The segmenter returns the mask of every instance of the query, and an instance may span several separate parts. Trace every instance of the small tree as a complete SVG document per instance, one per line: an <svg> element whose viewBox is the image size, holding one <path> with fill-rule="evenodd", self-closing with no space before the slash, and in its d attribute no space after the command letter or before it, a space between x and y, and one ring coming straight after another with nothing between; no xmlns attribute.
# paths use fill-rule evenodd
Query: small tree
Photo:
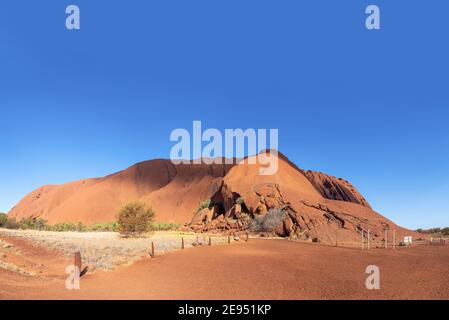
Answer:
<svg viewBox="0 0 449 320"><path fill-rule="evenodd" d="M8 219L8 216L4 213L0 213L0 227L5 227L7 223Z"/></svg>
<svg viewBox="0 0 449 320"><path fill-rule="evenodd" d="M127 204L121 208L118 214L117 220L118 224L118 230L121 234L134 236L139 235L146 232L150 230L154 219L155 213L151 208L147 208L145 204L141 202L131 202Z"/></svg>

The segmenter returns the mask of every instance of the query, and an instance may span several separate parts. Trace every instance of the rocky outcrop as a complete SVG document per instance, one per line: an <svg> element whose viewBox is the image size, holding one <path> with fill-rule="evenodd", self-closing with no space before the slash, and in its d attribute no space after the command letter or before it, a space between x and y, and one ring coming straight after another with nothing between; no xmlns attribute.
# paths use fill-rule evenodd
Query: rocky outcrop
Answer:
<svg viewBox="0 0 449 320"><path fill-rule="evenodd" d="M257 167L242 163L235 167L224 177L222 186L213 197L216 201L212 219L205 219L203 223L187 224L185 228L198 232L216 232L234 234L249 232L262 235L278 236L331 244L342 243L360 244L362 231L367 238L369 229L371 243L375 245L382 246L385 229L394 229L398 238L413 233L396 225L373 210L368 203L354 187L348 181L316 172L304 171L292 166L287 162L280 162L278 173L270 178L258 175ZM269 232L253 229L255 222L269 216L276 210L285 211L282 220L271 220L272 228Z"/></svg>
<svg viewBox="0 0 449 320"><path fill-rule="evenodd" d="M233 195L234 202L227 212L219 211L220 205L216 205L213 209L204 209L196 214L190 223L183 229L198 232L216 232L234 235L248 232L264 236L277 236L330 244L359 244L362 231L367 239L369 230L370 241L374 245L383 246L385 229L394 229L398 238L408 235L420 236L413 232L402 228L381 216L367 207L352 203L339 206L332 202L326 203L311 203L301 200L290 202L283 196L281 186L276 184L266 184L244 198L239 195ZM273 209L279 209L285 212L284 218L273 226L272 230L261 232L252 228L254 220L271 214ZM225 192L226 188L221 188L219 192Z"/></svg>

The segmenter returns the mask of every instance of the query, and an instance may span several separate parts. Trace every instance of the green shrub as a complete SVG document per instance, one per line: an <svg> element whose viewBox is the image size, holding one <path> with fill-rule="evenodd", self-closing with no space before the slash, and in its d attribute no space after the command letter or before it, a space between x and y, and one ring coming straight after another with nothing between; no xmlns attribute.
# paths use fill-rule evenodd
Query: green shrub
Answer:
<svg viewBox="0 0 449 320"><path fill-rule="evenodd" d="M110 232L117 231L118 226L117 222L105 223L101 223L90 225L86 225L80 222L76 223L72 223L59 223L48 227L47 230L51 231L64 232L68 231L85 232Z"/></svg>
<svg viewBox="0 0 449 320"><path fill-rule="evenodd" d="M244 199L242 197L238 197L240 198L237 198L236 203L237 204L241 205L244 204Z"/></svg>
<svg viewBox="0 0 449 320"><path fill-rule="evenodd" d="M118 230L121 234L126 235L136 236L146 232L150 230L152 225L155 214L151 208L147 208L145 204L141 202L130 202L121 208L118 214L117 220L118 224Z"/></svg>
<svg viewBox="0 0 449 320"><path fill-rule="evenodd" d="M20 228L20 224L17 222L15 218L8 218L8 221L7 219L5 226L4 224L4 228L11 229L18 229Z"/></svg>
<svg viewBox="0 0 449 320"><path fill-rule="evenodd" d="M152 225L151 229L157 231L167 231L176 230L181 226L180 224L172 223L167 223L161 222L163 223L156 223Z"/></svg>
<svg viewBox="0 0 449 320"><path fill-rule="evenodd" d="M85 231L102 232L114 232L118 230L118 223L116 222L111 222L109 223L98 223L93 225L87 226L86 225Z"/></svg>
<svg viewBox="0 0 449 320"><path fill-rule="evenodd" d="M19 221L19 225L20 229L24 229L24 230L28 229L32 229L33 224L34 226L33 219L31 218L25 218Z"/></svg>
<svg viewBox="0 0 449 320"><path fill-rule="evenodd" d="M6 226L8 220L8 216L4 213L0 213L0 227L5 227L5 224Z"/></svg>
<svg viewBox="0 0 449 320"><path fill-rule="evenodd" d="M34 221L34 226L36 230L46 230L48 227L48 222L46 220L39 218L40 219L36 219L35 223Z"/></svg>
<svg viewBox="0 0 449 320"><path fill-rule="evenodd" d="M27 229L34 230L46 230L48 229L48 225L47 221L41 218L25 218L21 220L20 220L18 224L20 229L29 230Z"/></svg>
<svg viewBox="0 0 449 320"><path fill-rule="evenodd" d="M198 212L206 208L210 208L212 206L212 202L211 199L206 199L208 200L205 200L200 203L198 208L197 211Z"/></svg>
<svg viewBox="0 0 449 320"><path fill-rule="evenodd" d="M47 230L52 231L64 232L71 231L77 231L77 224L69 222L65 222L61 223L58 223L49 227Z"/></svg>
<svg viewBox="0 0 449 320"><path fill-rule="evenodd" d="M87 226L82 223L83 222L78 222L76 225L76 231L81 232L85 231L87 230Z"/></svg>

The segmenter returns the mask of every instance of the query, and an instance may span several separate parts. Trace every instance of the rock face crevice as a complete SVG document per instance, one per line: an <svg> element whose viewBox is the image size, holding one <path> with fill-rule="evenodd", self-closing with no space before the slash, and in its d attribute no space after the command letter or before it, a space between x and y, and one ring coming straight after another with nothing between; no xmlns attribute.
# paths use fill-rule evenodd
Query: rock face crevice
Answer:
<svg viewBox="0 0 449 320"><path fill-rule="evenodd" d="M323 173L307 170L302 172L312 184L320 193L326 199L343 201L355 203L364 206L371 208L369 204L366 200L356 189L350 182L341 178L337 178Z"/></svg>

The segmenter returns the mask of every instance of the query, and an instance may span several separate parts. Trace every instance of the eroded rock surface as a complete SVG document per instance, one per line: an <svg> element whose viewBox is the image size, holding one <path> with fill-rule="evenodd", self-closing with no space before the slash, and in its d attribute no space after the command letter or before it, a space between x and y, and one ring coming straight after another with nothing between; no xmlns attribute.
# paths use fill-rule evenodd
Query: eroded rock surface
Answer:
<svg viewBox="0 0 449 320"><path fill-rule="evenodd" d="M344 201L359 204L371 208L369 204L366 200L355 188L350 182L341 178L337 178L320 172L316 172L308 170L303 172L304 174L314 186L320 193L324 197L327 199Z"/></svg>

